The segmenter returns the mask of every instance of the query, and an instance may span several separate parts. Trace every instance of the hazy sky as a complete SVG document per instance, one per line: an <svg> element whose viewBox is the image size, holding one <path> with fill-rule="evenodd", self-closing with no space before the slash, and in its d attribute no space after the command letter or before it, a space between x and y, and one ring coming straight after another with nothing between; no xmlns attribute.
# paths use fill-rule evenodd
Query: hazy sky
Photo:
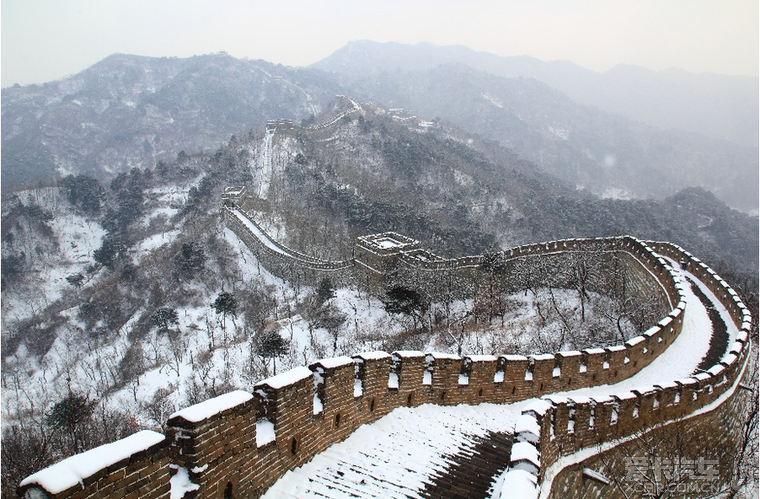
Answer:
<svg viewBox="0 0 760 499"><path fill-rule="evenodd" d="M430 42L440 45L457 44L503 56L530 55L543 60L569 60L589 69L604 71L620 63L634 64L658 70L676 66L695 72L758 75L758 0L266 0L1 0L2 86L43 82L74 74L113 53L182 57L224 51L231 55L302 67L318 61L353 40L394 41L405 43Z"/></svg>

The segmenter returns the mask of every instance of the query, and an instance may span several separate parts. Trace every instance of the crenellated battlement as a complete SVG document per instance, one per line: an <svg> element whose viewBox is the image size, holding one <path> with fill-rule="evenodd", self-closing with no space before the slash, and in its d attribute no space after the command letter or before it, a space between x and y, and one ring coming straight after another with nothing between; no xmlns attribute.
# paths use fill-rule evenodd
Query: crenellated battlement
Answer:
<svg viewBox="0 0 760 499"><path fill-rule="evenodd" d="M337 261L324 260L295 251L276 241L263 230L255 220L253 213L246 209L247 201L241 197L230 205L230 195L224 199L222 214L224 222L246 245L269 271L286 279L309 277L313 280L327 276L337 283L364 283L370 281L381 281L389 276L399 276L409 282L432 289L441 284L437 281L444 275L455 275L453 287L471 288L478 272L484 266L484 255L476 255L450 259L441 257L422 247L418 241L393 232L367 235L356 238L352 259ZM675 281L666 279L670 268L661 257L654 255L651 248L629 235L620 237L571 239L530 244L502 251L496 255L504 266L503 281L509 286L513 283L539 278L546 279L545 284L566 287L566 282L551 282L551 276L561 276L561 270L590 261L602 262L617 257L625 260L622 265L632 267L626 278L630 291L646 298L656 297L660 302L652 305L656 313L664 313L675 306L679 299ZM602 293L611 286L602 265L589 280L590 291L597 287ZM244 188L230 188L230 192L237 195ZM518 277L530 273L537 275Z"/></svg>
<svg viewBox="0 0 760 499"><path fill-rule="evenodd" d="M258 382L251 391L235 391L182 410L169 417L166 435L147 431L149 444L132 450L123 449L120 462L85 470L70 458L25 479L18 490L21 496L44 490L50 498L99 497L116 484L135 497L168 497L170 478L186 473L192 486L187 497L192 497L194 487L202 497L259 497L283 474L305 463L334 443L343 441L361 425L376 421L398 407L492 403L501 405L536 398L523 412L514 431L522 452L515 453L514 473L532 473L539 485L546 478L543 472L561 457L625 437L653 425L682 418L720 403L732 394L747 359L751 316L734 291L713 271L676 245L619 238L559 241L527 246L503 252L506 262L566 255L570 252L592 252L602 258L606 252L622 252L630 257L649 292L661 294L669 309L658 324L620 345L526 356L456 355L416 351L372 352L321 360ZM556 394L574 389L612 385L635 375L665 351L681 333L687 309L682 284L664 257L671 258L701 280L725 306L740 333L720 361L704 372L681 379L661 379L653 386L589 397L569 397ZM79 462L88 462L87 456L103 451L93 450L78 456ZM479 257L458 260L464 265L477 265ZM123 440L110 445L121 449ZM57 478L68 473L68 482ZM430 271L423 263L418 269Z"/></svg>

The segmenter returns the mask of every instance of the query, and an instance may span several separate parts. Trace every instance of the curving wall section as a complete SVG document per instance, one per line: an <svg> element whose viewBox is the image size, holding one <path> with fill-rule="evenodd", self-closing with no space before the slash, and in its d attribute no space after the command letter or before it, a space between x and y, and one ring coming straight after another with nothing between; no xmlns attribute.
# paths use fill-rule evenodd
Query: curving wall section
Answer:
<svg viewBox="0 0 760 499"><path fill-rule="evenodd" d="M732 289L706 266L681 249L668 243L644 243L629 237L604 239L561 241L519 248L504 253L507 258L522 258L531 255L584 250L584 244L624 251L638 262L644 279L654 279L653 291L667 297L671 310L657 325L619 346L528 356L459 356L411 351L361 353L354 356L322 360L259 382L251 392L236 391L177 412L169 420L166 435L148 431L145 446L121 450L120 460L96 469L85 469L76 463L90 462L98 449L73 457L24 479L18 493L26 497L77 498L102 497L111 485L119 482L124 497L168 497L170 478L175 491L186 490L186 497L257 497L287 471L300 466L331 445L343 440L362 424L373 422L400 406L495 403L504 404L534 398L538 400L525 410L515 431L518 443L535 447L533 473L537 484L543 484L545 470L564 456L621 438L656 424L677 419L709 406L732 392L746 359L751 316ZM682 263L721 299L741 333L720 361L705 372L681 380L665 379L648 389L593 398L564 399L550 394L571 389L611 384L634 375L664 351L681 332L685 308L682 287L661 254Z"/></svg>

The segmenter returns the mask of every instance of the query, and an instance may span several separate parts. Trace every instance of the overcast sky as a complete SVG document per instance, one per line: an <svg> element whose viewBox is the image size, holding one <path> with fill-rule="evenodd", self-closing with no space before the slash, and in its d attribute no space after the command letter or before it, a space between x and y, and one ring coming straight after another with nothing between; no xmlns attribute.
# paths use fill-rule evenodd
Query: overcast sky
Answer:
<svg viewBox="0 0 760 499"><path fill-rule="evenodd" d="M758 0L318 0L1 0L2 86L45 82L78 72L113 53L180 57L224 51L231 55L301 67L321 60L352 40L395 41L403 43L430 42L439 45L462 45L503 56L528 55L544 60L567 60L600 72L621 63L638 65L656 70L678 67L695 72L758 75Z"/></svg>

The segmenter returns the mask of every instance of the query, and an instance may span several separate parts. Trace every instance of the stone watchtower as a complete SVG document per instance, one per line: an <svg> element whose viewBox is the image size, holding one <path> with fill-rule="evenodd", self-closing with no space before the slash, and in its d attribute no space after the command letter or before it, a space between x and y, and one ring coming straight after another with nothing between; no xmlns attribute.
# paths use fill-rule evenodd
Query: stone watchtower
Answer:
<svg viewBox="0 0 760 499"><path fill-rule="evenodd" d="M368 273L380 276L386 275L395 268L400 257L404 254L420 249L420 242L394 232L387 232L358 237L355 247L355 261L357 265L363 267Z"/></svg>
<svg viewBox="0 0 760 499"><path fill-rule="evenodd" d="M227 187L222 195L222 201L223 205L231 208L238 207L242 206L243 201L246 199L247 194L247 190L245 186L237 186L235 187Z"/></svg>

